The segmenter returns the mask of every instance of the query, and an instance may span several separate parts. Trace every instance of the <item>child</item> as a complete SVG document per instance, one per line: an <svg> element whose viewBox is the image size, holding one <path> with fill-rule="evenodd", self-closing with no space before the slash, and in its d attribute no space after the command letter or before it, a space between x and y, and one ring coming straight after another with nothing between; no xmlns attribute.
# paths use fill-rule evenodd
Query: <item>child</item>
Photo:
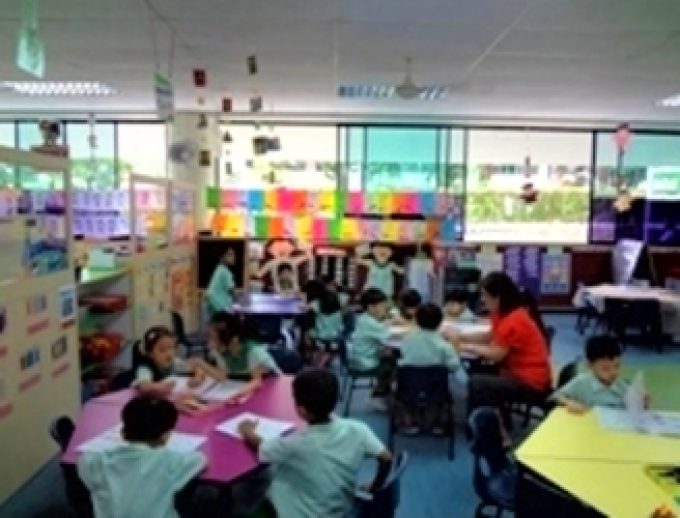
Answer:
<svg viewBox="0 0 680 518"><path fill-rule="evenodd" d="M399 266L391 260L392 252L392 248L388 243L376 242L371 246L372 258L366 259L358 259L357 263L365 266L368 270L367 278L364 290L371 288L376 288L382 291L389 300L394 296L394 274L404 275L404 269Z"/></svg>
<svg viewBox="0 0 680 518"><path fill-rule="evenodd" d="M475 316L467 305L468 299L468 293L463 290L454 290L446 294L443 308L445 321L452 323L459 322L472 322L475 320Z"/></svg>
<svg viewBox="0 0 680 518"><path fill-rule="evenodd" d="M402 340L400 365L425 366L441 365L446 367L451 371L455 371L461 364L452 344L447 341L437 332L443 319L442 310L435 304L429 303L418 307L415 318L417 326L415 330L405 336Z"/></svg>
<svg viewBox="0 0 680 518"><path fill-rule="evenodd" d="M392 316L395 322L406 325L415 325L415 316L418 308L422 302L422 298L418 291L411 289L407 289L400 294L398 303L398 307L393 309Z"/></svg>
<svg viewBox="0 0 680 518"><path fill-rule="evenodd" d="M379 463L377 474L368 489L372 493L382 487L390 471L392 456L375 435L364 423L355 420L336 417L332 413L337 403L339 389L337 378L330 371L313 369L304 371L297 375L293 383L293 395L298 415L310 425L305 429L288 436L264 441L256 433L257 422L247 420L240 423L239 431L248 445L257 451L261 462L270 464L275 468L271 485L268 492L268 501L279 517L312 518L349 516L353 505L356 472L365 457L376 457Z"/></svg>
<svg viewBox="0 0 680 518"><path fill-rule="evenodd" d="M283 263L278 266L276 272L277 274L274 283L274 291L279 294L284 295L295 295L299 293L299 288L297 285L297 278L294 273L293 266L288 263Z"/></svg>
<svg viewBox="0 0 680 518"><path fill-rule="evenodd" d="M619 375L622 351L616 338L604 335L590 337L586 344L586 357L589 363L590 371L578 375L563 387L557 390L553 396L554 399L571 413L582 414L595 406L602 406L618 408L625 408L625 397L628 385Z"/></svg>
<svg viewBox="0 0 680 518"><path fill-rule="evenodd" d="M209 350L209 359L211 363L199 360L199 366L211 377L219 381L223 381L231 377L242 378L246 377L250 379L249 385L245 388L244 392L252 391L261 385L263 376L270 373L279 375L281 371L265 347L248 337L245 324L238 324L229 329L217 329L217 346Z"/></svg>
<svg viewBox="0 0 680 518"><path fill-rule="evenodd" d="M142 394L165 397L171 394L173 389L173 381L166 379L173 375L191 374L188 387L198 387L205 380L205 374L198 364L199 361L194 359L183 361L175 356L175 350L176 346L175 339L170 330L163 326L155 326L146 331L143 340L143 352L136 367L135 378L132 385Z"/></svg>
<svg viewBox="0 0 680 518"><path fill-rule="evenodd" d="M345 326L343 304L346 300L341 298L339 293L325 289L318 299L310 304L310 308L314 315L314 325L311 335L316 341L322 345L322 349L314 352L312 355L312 361L315 366L326 366L332 359L332 352L337 351L344 356L345 346Z"/></svg>
<svg viewBox="0 0 680 518"><path fill-rule="evenodd" d="M126 443L112 450L83 453L78 462L78 474L91 495L96 517L123 517L136 518L160 516L174 518L179 516L174 507L174 496L205 467L206 459L202 453L194 451L185 453L171 451L164 447L178 419L178 412L169 401L142 396L131 399L122 410L122 437Z"/></svg>
<svg viewBox="0 0 680 518"><path fill-rule="evenodd" d="M236 287L231 269L234 265L236 261L236 256L235 252L232 248L228 248L221 258L219 263L213 273L206 291L206 310L209 317L219 311L231 311Z"/></svg>

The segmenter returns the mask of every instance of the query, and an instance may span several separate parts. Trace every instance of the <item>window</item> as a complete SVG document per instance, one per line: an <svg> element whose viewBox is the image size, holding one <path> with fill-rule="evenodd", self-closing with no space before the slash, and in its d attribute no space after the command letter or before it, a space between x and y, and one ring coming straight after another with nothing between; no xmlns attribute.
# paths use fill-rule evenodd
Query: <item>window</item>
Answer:
<svg viewBox="0 0 680 518"><path fill-rule="evenodd" d="M0 122L0 145L10 147L15 147L15 126L13 122ZM10 187L14 185L14 167L4 163L0 163L0 188L6 187Z"/></svg>
<svg viewBox="0 0 680 518"><path fill-rule="evenodd" d="M167 174L167 132L165 123L157 123L132 122L128 123L119 123L117 127L118 135L118 166L119 178L121 186L128 185L130 175L134 173L154 177L165 178Z"/></svg>
<svg viewBox="0 0 680 518"><path fill-rule="evenodd" d="M90 188L101 190L111 189L115 187L116 181L115 160L114 123L95 123L94 134L96 138L96 148L93 156L90 144L90 124L78 122L76 123L67 123L66 130L66 142L69 147L70 155L72 162L72 183L74 187L79 189Z"/></svg>
<svg viewBox="0 0 680 518"><path fill-rule="evenodd" d="M335 126L275 126L232 125L222 129L230 134L232 142L223 144L224 152L220 160L219 185L223 188L231 188L259 190L269 190L283 187L294 189L315 191L320 190L336 190L338 185L337 156L337 130ZM255 149L257 144L254 139L264 143L266 149Z"/></svg>
<svg viewBox="0 0 680 518"><path fill-rule="evenodd" d="M18 138L17 147L24 150L30 150L31 146L41 145L43 141L39 128L39 121L35 120L36 121L24 121L18 122ZM63 139L63 132L62 137Z"/></svg>
<svg viewBox="0 0 680 518"><path fill-rule="evenodd" d="M585 243L587 239L590 192L591 133L587 132L565 132L494 130L469 130L469 147L465 219L465 240L475 242Z"/></svg>
<svg viewBox="0 0 680 518"><path fill-rule="evenodd" d="M680 211L680 134L633 134L625 152L620 156L612 132L597 133L597 164L593 195L592 226L592 240L596 242L613 242L622 238L642 239L653 245L680 246L680 222L676 216Z"/></svg>

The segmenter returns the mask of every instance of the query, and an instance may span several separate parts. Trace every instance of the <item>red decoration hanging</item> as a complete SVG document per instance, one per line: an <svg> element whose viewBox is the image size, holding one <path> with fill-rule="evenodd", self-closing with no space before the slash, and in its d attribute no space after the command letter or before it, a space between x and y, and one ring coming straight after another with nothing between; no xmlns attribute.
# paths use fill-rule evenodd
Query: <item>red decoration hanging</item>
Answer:
<svg viewBox="0 0 680 518"><path fill-rule="evenodd" d="M629 124L625 123L618 126L618 127L613 137L616 144L619 152L625 152L630 142L632 134L631 133Z"/></svg>

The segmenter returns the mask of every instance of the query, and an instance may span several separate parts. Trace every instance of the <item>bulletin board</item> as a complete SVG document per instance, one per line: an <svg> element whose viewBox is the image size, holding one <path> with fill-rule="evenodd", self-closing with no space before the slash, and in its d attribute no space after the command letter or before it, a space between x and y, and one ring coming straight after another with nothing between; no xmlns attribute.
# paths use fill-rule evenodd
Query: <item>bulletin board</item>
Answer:
<svg viewBox="0 0 680 518"><path fill-rule="evenodd" d="M5 225L20 229L22 254L5 254L0 284L0 441L0 465L12 467L3 470L0 479L0 505L35 473L58 450L48 434L49 425L60 415L76 417L80 403L78 345L76 328L77 300L72 257L71 222L71 206L65 202L64 193L70 192L69 161L64 159L0 147L0 161L13 166L22 166L33 171L54 175L55 191L29 192L21 190L21 178L16 186L0 186L3 199L16 196L17 204L7 210L5 204L0 225L0 241L17 239L11 232L5 233Z"/></svg>

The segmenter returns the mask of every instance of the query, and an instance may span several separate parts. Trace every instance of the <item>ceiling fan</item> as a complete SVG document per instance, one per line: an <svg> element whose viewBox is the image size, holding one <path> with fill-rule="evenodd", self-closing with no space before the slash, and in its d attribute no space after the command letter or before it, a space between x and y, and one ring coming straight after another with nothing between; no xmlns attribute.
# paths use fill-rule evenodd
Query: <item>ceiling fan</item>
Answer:
<svg viewBox="0 0 680 518"><path fill-rule="evenodd" d="M342 98L365 98L384 99L396 97L405 100L420 100L433 101L445 98L449 92L451 85L418 85L413 78L412 67L412 59L407 57L405 60L405 75L402 81L395 85L361 84L344 84L339 86L337 94Z"/></svg>

